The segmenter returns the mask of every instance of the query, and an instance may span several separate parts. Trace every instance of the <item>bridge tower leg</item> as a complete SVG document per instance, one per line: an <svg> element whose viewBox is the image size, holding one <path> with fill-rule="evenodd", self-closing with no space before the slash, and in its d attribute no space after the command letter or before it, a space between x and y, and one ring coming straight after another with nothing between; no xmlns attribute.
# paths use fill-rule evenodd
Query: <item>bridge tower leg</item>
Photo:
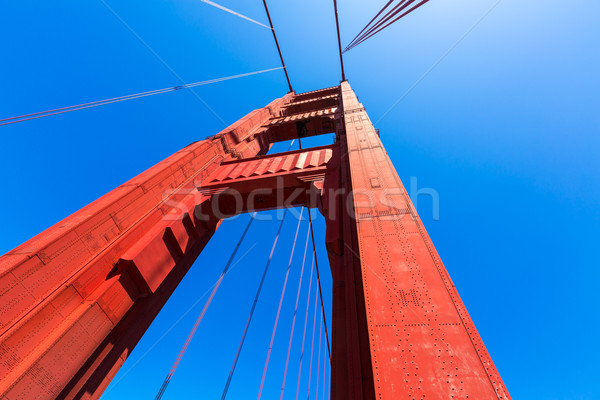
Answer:
<svg viewBox="0 0 600 400"><path fill-rule="evenodd" d="M398 177L364 109L346 81L339 86L301 94L291 93L253 112L211 138L190 145L13 250L0 257L0 397L7 399L32 398L99 398L101 394L225 217L245 211L304 205L319 208L327 222L326 242L333 280L332 361L332 398L337 400L356 399L447 399L451 398L500 399L510 398L473 324ZM335 145L265 156L273 142L335 132Z"/></svg>
<svg viewBox="0 0 600 400"><path fill-rule="evenodd" d="M333 280L333 340L332 399L506 399L510 397L494 365L392 164L364 108L347 82L341 82L341 125L338 133L341 150L341 185L349 194L337 207L347 209L336 219L342 222L336 233L329 232L335 224L328 225L328 244Z"/></svg>

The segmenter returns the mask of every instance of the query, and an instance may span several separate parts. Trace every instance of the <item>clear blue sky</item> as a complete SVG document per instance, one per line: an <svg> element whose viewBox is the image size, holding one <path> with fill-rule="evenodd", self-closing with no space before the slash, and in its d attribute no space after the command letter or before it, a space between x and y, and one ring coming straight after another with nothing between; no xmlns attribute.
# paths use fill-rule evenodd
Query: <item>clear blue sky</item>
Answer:
<svg viewBox="0 0 600 400"><path fill-rule="evenodd" d="M600 184L600 2L592 0L540 1L503 0L378 125L385 145L405 185L415 176L420 187L432 187L440 194L440 220L433 221L430 200L419 198L420 214L512 396L516 399L600 399L598 358L600 264L598 260ZM220 131L225 125L189 92L177 92L1 127L0 166L3 188L0 204L0 254L7 251L188 144ZM181 84L99 0L17 1L3 1L0 14L0 118ZM197 1L105 0L185 81L192 82L280 66L270 31ZM494 5L497 0L432 0L418 11L346 55L347 76L374 122ZM164 397L219 398L276 227L276 222L255 224L239 255L252 248L224 284ZM200 310L202 302L128 374L124 374L205 291L217 277L248 218L244 216L224 224L128 360L105 399L150 398L154 396ZM340 78L331 1L270 0L271 11L295 90L305 91L338 84ZM282 231L288 245L279 247L229 394L231 399L253 398L257 391L295 224L290 218ZM288 91L282 71L197 88L198 93L227 124ZM269 399L278 394L300 262L295 260L264 396ZM347 43L385 1L339 0L343 43ZM267 21L260 1L219 0L224 5L261 22ZM323 240L323 220L316 221L319 256L327 273ZM293 395L297 371L294 365L289 372L287 395ZM325 288L330 288L330 278L324 273ZM298 246L304 245L304 224Z"/></svg>

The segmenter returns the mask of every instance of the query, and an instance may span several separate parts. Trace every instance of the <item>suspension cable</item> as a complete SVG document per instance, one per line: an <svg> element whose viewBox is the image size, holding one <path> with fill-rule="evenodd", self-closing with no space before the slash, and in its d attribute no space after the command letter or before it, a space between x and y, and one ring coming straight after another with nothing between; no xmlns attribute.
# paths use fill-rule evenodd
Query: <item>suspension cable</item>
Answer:
<svg viewBox="0 0 600 400"><path fill-rule="evenodd" d="M319 342L318 349L317 366L316 383L315 396L315 400L318 400L320 374L321 356L321 351L322 345L321 347L322 337L322 332L323 330L321 325L320 324L319 333Z"/></svg>
<svg viewBox="0 0 600 400"><path fill-rule="evenodd" d="M340 60L342 79L342 81L346 81L344 67L343 58L343 54L341 44L339 21L337 5L337 0L333 0L334 6L335 18L338 43L339 54Z"/></svg>
<svg viewBox="0 0 600 400"><path fill-rule="evenodd" d="M417 4L397 17L391 21L386 23L385 25L381 26L366 36L359 42L354 46L356 46L372 37L383 30L399 20L409 14L429 1L430 0L423 0ZM405 6L415 1L411 0ZM396 15L402 10L400 10L393 14ZM406 7L402 7L403 10Z"/></svg>
<svg viewBox="0 0 600 400"><path fill-rule="evenodd" d="M315 263L315 267L317 275L318 289L320 299L321 311L324 326L325 330L328 354L329 359L331 363L331 355L329 339L324 306L322 291L320 276L315 243L313 226L311 212L310 208L308 209L310 232L311 230L311 238ZM299 148L302 149L301 138L298 138L299 144Z"/></svg>
<svg viewBox="0 0 600 400"><path fill-rule="evenodd" d="M206 85L239 78L278 70L283 68L281 67L269 69L219 78L187 84L144 92L85 103L33 113L0 119L0 126L16 123L30 120L79 110L139 98L169 92L192 88L198 86Z"/></svg>
<svg viewBox="0 0 600 400"><path fill-rule="evenodd" d="M429 1L430 0L422 0L417 4L411 7L411 8L392 20L393 18L413 3L416 1L414 0L402 0L395 6L376 23L372 24L375 19L380 15L382 11L388 7L390 3L387 3L382 10L378 13L374 19L370 21L352 41L348 45L343 51L346 52L357 46L381 31L417 9Z"/></svg>
<svg viewBox="0 0 600 400"><path fill-rule="evenodd" d="M322 389L322 398L323 400L325 399L326 379L326 371L328 367L328 365L325 354L324 353L323 364L323 370ZM317 397L316 395L315 400Z"/></svg>
<svg viewBox="0 0 600 400"><path fill-rule="evenodd" d="M399 16L390 22L373 33L368 37L370 37L381 31L405 16L409 14L429 1L430 0L421 0L421 1L410 9Z"/></svg>
<svg viewBox="0 0 600 400"><path fill-rule="evenodd" d="M257 400L261 399L263 389L270 358L278 324L280 313L282 306L285 294L290 271L297 241L298 234L302 219L304 208L302 208L298 222L291 251L288 265L280 297L279 303L273 328L270 342L264 367L260 385Z"/></svg>
<svg viewBox="0 0 600 400"><path fill-rule="evenodd" d="M273 243L271 251L264 270L250 311L249 316L244 329L242 337L240 342L228 377L221 399L224 400L226 397L231 381L233 375L245 340L258 300L260 296L265 279L280 235L285 219L287 212L286 208Z"/></svg>
<svg viewBox="0 0 600 400"><path fill-rule="evenodd" d="M231 368L222 394L221 400L225 400L229 387L239 359L252 318L259 298L261 293L264 282L266 276L278 241L287 213L287 209L286 207L273 243L272 248L260 281L244 330ZM288 147L288 151L291 149L296 139L293 139Z"/></svg>
<svg viewBox="0 0 600 400"><path fill-rule="evenodd" d="M356 36L350 43L350 45L366 30L387 7L392 4L395 0L389 0L385 5L373 18Z"/></svg>
<svg viewBox="0 0 600 400"><path fill-rule="evenodd" d="M309 366L308 387L307 396L307 400L310 398L311 381L312 375L313 356L314 352L314 346L316 318L316 303L315 305L315 310L313 322L313 328L311 346L311 354ZM323 318L323 314L320 314L319 331L320 333L322 330L321 325ZM317 300L318 299L315 299L315 304ZM319 340L320 341L321 337Z"/></svg>
<svg viewBox="0 0 600 400"><path fill-rule="evenodd" d="M306 334L306 330L307 326L310 304L312 286L312 282L314 261L314 257L313 256L311 266L311 272L309 280L309 286L307 296L306 307L306 311L305 315L303 332L301 350L299 363L298 376L295 400L298 400L299 390L300 386L301 374L303 362L304 350ZM316 302L316 296L317 292L315 289L315 300ZM315 308L316 310L317 305L315 301Z"/></svg>
<svg viewBox="0 0 600 400"><path fill-rule="evenodd" d="M157 394L156 400L160 400L166 390L168 385L180 362L188 347L213 299L232 263L256 215L255 211L251 216L249 221L246 227L237 243L218 280L214 286L211 293L187 338L169 372Z"/></svg>
<svg viewBox="0 0 600 400"><path fill-rule="evenodd" d="M311 237L313 248L317 278L320 300L322 318L326 336L327 347L329 359L331 359L331 354L330 350L329 337L327 327L325 312L322 291L320 276L317 258L313 227L311 215L311 211L309 208L309 220L311 235Z"/></svg>
<svg viewBox="0 0 600 400"><path fill-rule="evenodd" d="M281 50L274 27L272 21L266 1L267 0L263 0L264 7L266 12L273 36L278 52L285 74L289 88L289 92L293 92L293 89L291 83L285 63L282 54Z"/></svg>
<svg viewBox="0 0 600 400"><path fill-rule="evenodd" d="M309 225L307 228L307 233L305 242L305 246L301 269L294 310L292 320L292 325L289 339L287 352L283 378L280 396L280 400L283 400L285 386L289 361L295 328L296 318L298 309L299 301L303 279L303 275L305 266L309 240Z"/></svg>
<svg viewBox="0 0 600 400"><path fill-rule="evenodd" d="M347 47L346 51L353 47L359 41L393 17L395 14L403 9L411 3L416 0L399 0L401 1L397 4L389 11L378 21L367 29L362 35L357 35L353 40ZM383 7L387 9L387 5ZM384 10L382 9L380 12Z"/></svg>
<svg viewBox="0 0 600 400"><path fill-rule="evenodd" d="M248 17L218 4L213 2L209 0L199 0L201 1L212 6L234 15L249 21L259 25L268 29L273 29L268 26Z"/></svg>

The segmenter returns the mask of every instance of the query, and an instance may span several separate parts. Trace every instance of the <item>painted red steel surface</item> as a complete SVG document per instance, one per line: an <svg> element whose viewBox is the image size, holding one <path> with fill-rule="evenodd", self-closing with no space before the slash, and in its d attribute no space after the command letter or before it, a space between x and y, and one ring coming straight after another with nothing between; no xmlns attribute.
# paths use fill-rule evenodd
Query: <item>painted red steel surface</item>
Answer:
<svg viewBox="0 0 600 400"><path fill-rule="evenodd" d="M0 258L0 397L4 399L45 398L98 398L214 232L220 221L198 221L194 216L194 210L209 198L196 191L197 183L211 174L224 161L263 154L268 150L268 143L255 138L266 130L261 127L273 117L279 117L281 108L293 97L289 94L264 108L256 110L212 138L188 146Z"/></svg>
<svg viewBox="0 0 600 400"><path fill-rule="evenodd" d="M327 220L326 242L333 279L332 364L332 399L507 399L509 396L492 362L364 110L346 81L339 86L300 94L291 93L251 113L212 138L192 144L0 258L0 397L4 399L35 398L98 398L211 237L223 217L244 211L303 205L319 208ZM264 156L272 142L333 132L338 140L334 145ZM240 204L230 194L240 194ZM216 214L215 207L226 215Z"/></svg>
<svg viewBox="0 0 600 400"><path fill-rule="evenodd" d="M352 254L353 261L343 267L359 268L354 278L361 281L364 298L374 392L373 396L348 392L343 396L335 394L332 398L421 399L508 399L509 395L462 302L367 115L347 82L341 83L345 138L342 148L346 145L351 187L354 192L355 225L344 239L344 252ZM345 332L350 343L361 343L361 339ZM360 368L356 367L347 377L357 379ZM352 239L354 228L356 233L356 243ZM340 333L334 331L333 342ZM342 381L332 387L342 387ZM357 349L356 355L365 355Z"/></svg>

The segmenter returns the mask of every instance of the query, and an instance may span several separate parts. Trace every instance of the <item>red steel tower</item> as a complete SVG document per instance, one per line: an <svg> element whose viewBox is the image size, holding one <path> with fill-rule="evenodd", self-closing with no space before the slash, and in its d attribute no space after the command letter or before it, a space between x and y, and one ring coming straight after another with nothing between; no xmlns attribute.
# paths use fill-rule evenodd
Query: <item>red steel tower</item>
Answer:
<svg viewBox="0 0 600 400"><path fill-rule="evenodd" d="M290 93L251 113L213 137L188 146L70 216L0 258L0 396L4 399L43 398L98 398L165 303L225 217L242 212L288 206L318 207L327 221L326 243L333 280L331 399L510 399L509 395L493 363L365 111L346 80L338 86L301 94ZM265 156L273 142L335 132L335 144Z"/></svg>

